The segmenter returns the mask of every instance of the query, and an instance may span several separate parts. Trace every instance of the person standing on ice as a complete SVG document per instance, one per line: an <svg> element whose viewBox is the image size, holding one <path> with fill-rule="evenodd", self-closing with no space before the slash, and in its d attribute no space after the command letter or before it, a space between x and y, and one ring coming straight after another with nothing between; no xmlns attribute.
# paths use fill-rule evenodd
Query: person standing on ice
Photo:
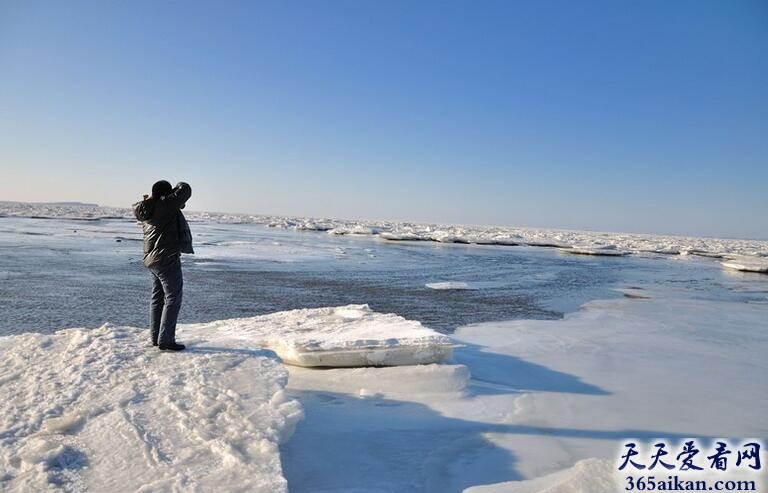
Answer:
<svg viewBox="0 0 768 493"><path fill-rule="evenodd" d="M176 342L175 335L177 321L182 301L183 279L180 258L181 253L193 253L191 233L187 222L181 211L191 196L191 188L186 182L179 182L174 189L168 181L162 180L152 185L152 195L133 205L134 215L142 224L144 239L144 250L143 264L151 271L153 283L150 307L150 327L152 344L162 350L178 351L185 349L184 345Z"/></svg>

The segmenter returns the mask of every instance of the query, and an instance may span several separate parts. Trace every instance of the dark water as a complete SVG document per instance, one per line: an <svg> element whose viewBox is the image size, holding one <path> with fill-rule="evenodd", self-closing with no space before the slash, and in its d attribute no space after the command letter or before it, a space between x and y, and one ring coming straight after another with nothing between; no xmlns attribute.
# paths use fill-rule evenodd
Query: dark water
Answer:
<svg viewBox="0 0 768 493"><path fill-rule="evenodd" d="M318 232L301 233L258 226L192 223L198 254L184 257L185 292L180 322L185 323L249 316L290 309L368 303L375 311L396 313L446 333L469 323L525 318L559 318L589 300L623 296L613 288L631 286L682 291L693 297L764 303L768 298L768 276L725 272L713 260L627 257L613 258L571 256L546 248L397 243L370 237L340 237ZM141 264L140 230L134 222L119 220L86 221L0 218L0 333L49 332L68 327L96 327L107 321L120 325L145 326L151 277ZM431 290L426 283L466 282L472 290Z"/></svg>

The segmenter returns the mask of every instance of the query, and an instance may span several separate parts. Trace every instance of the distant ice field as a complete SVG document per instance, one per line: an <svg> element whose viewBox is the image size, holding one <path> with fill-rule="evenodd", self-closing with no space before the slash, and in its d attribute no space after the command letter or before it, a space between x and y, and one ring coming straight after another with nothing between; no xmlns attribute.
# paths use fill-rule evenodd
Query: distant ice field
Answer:
<svg viewBox="0 0 768 493"><path fill-rule="evenodd" d="M184 256L185 290L180 323L198 323L264 314L291 309L366 304L379 313L394 313L448 334L458 327L473 323L519 319L558 319L590 300L617 298L649 288L681 291L691 298L765 303L768 299L768 275L725 270L716 260L696 255L637 254L628 256L565 255L561 249L521 246L389 241L372 234L330 234L316 230L277 228L250 222L236 223L201 218L191 223L197 255ZM98 327L106 321L139 327L146 326L150 276L141 263L141 229L135 221L117 217L45 219L9 216L0 218L0 334L35 332L50 333L68 327Z"/></svg>
<svg viewBox="0 0 768 493"><path fill-rule="evenodd" d="M766 437L766 371L768 280L764 242L605 235L595 233L526 231L494 240L492 231L396 224L374 225L282 219L267 223L238 216L190 214L197 255L184 257L185 290L179 335L189 349L179 354L157 352L148 344L146 326L150 276L141 263L141 228L121 210L66 204L4 206L0 203L0 340L0 385L8 398L0 402L0 491L251 491L309 493L327 491L609 493L625 489L614 466L628 437L650 447L658 437L670 440L670 448L689 436L708 449L715 438ZM668 252L642 250L643 245L668 246ZM322 370L302 366L334 366Z"/></svg>

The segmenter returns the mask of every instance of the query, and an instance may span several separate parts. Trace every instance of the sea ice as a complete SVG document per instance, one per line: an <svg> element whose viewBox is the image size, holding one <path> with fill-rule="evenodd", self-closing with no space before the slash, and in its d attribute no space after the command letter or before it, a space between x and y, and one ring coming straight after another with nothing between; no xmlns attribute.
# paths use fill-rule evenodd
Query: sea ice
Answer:
<svg viewBox="0 0 768 493"><path fill-rule="evenodd" d="M502 233L491 232L489 235L478 235L473 243L479 244L509 246L515 246L523 244L524 240L521 236Z"/></svg>
<svg viewBox="0 0 768 493"><path fill-rule="evenodd" d="M623 256L628 254L629 252L617 249L616 245L574 245L569 248L563 248L562 251L572 254L581 255L604 256Z"/></svg>
<svg viewBox="0 0 768 493"><path fill-rule="evenodd" d="M426 287L431 289L438 290L469 290L473 289L471 285L465 282L453 281L448 281L444 282L439 282L429 283L425 284Z"/></svg>
<svg viewBox="0 0 768 493"><path fill-rule="evenodd" d="M395 232L385 231L387 232L382 232L378 235L384 239L394 241L431 241L429 238L410 231Z"/></svg>
<svg viewBox="0 0 768 493"><path fill-rule="evenodd" d="M768 406L768 391L762 375L768 372L764 356L768 347L767 305L671 298L642 290L647 299L630 298L592 302L561 320L522 320L469 325L459 329L453 338L459 345L450 364L387 368L334 369L321 372L291 366L288 391L302 402L307 416L284 448L284 471L294 493L325 491L445 491L541 493L616 493L627 485L616 475L615 464L627 439L667 438L670 448L683 437L759 437L768 424L763 410ZM315 451L326 451L320 458Z"/></svg>
<svg viewBox="0 0 768 493"><path fill-rule="evenodd" d="M287 491L278 448L302 417L302 408L283 391L288 376L274 355L219 339L216 346L198 344L179 354L163 353L150 346L146 330L105 325L97 329L67 329L51 335L27 334L0 338L0 384L4 393L0 405L0 490L14 492L45 491L253 491L269 493Z"/></svg>
<svg viewBox="0 0 768 493"><path fill-rule="evenodd" d="M711 300L671 299L645 292L646 299L628 298L587 303L581 310L558 321L516 321L482 324L460 328L454 336L472 350L457 350L455 360L468 366L476 382L523 393L512 399L514 411L505 422L512 424L509 434L500 433L490 438L493 443L516 452L518 470L530 479L562 469L562 461L571 464L587 458L616 459L625 438L648 440L661 437L677 442L684 437L758 437L768 423L760 410L768 405L768 388L759 376L768 371L763 355L768 348L768 308L763 305ZM617 490L594 488L590 492ZM511 488L502 491L530 491ZM692 404L697 412L689 412Z"/></svg>
<svg viewBox="0 0 768 493"><path fill-rule="evenodd" d="M195 333L206 333L215 332L246 340L250 343L274 350L285 363L301 366L322 367L391 366L435 363L449 359L452 353L452 342L450 338L424 326L420 322L408 320L395 314L383 314L372 311L368 305L349 305L340 307L295 310L254 317L218 321L204 324L193 324L184 327Z"/></svg>
<svg viewBox="0 0 768 493"><path fill-rule="evenodd" d="M312 247L291 244L287 245L277 244L271 241L225 241L214 243L206 243L195 246L196 253L194 259L199 262L219 261L223 259L232 260L257 260L287 263L302 261L325 260L333 257L334 252L321 246Z"/></svg>
<svg viewBox="0 0 768 493"><path fill-rule="evenodd" d="M327 231L329 234L340 235L373 235L378 234L378 230L375 228L357 224L348 227L340 226L341 227L336 227Z"/></svg>
<svg viewBox="0 0 768 493"><path fill-rule="evenodd" d="M739 256L741 257L732 257L720 263L724 266L724 267L735 270L747 272L751 272L768 273L768 257L761 257L763 258Z"/></svg>
<svg viewBox="0 0 768 493"><path fill-rule="evenodd" d="M187 220L217 223L257 224L300 231L325 231L335 234L377 235L384 240L506 245L511 246L522 244L543 247L568 248L572 245L587 246L582 253L572 247L570 253L577 253L611 255L599 249L596 254L589 252L598 244L612 245L619 251L630 253L649 253L695 255L715 258L730 257L735 255L754 257L768 256L768 241L687 237L663 235L615 233L511 227L414 224L383 221L361 221L338 219L320 219L241 214L186 211ZM24 217L63 218L83 220L94 220L112 218L134 219L131 210L127 208L117 208L71 203L56 204L5 202L0 201L0 216Z"/></svg>

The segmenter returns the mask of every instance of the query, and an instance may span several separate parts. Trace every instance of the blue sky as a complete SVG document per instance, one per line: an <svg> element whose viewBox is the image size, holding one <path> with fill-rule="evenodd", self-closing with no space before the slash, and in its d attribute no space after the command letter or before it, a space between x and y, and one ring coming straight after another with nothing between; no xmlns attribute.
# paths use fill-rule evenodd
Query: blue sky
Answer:
<svg viewBox="0 0 768 493"><path fill-rule="evenodd" d="M768 238L768 3L757 1L405 1L45 2L0 0L0 200L47 201L75 200L123 207L138 199L156 179L186 180L194 187L190 209L257 213Z"/></svg>

